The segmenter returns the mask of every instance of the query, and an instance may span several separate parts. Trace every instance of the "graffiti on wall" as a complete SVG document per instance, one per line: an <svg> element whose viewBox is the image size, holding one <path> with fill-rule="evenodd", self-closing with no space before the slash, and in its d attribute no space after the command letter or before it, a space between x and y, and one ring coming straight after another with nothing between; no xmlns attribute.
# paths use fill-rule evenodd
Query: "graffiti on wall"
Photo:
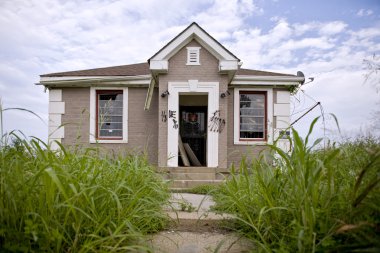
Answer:
<svg viewBox="0 0 380 253"><path fill-rule="evenodd" d="M170 110L169 111L169 119L171 118L173 122L173 127L174 129L178 129L179 125L177 120L176 119L176 113L178 112Z"/></svg>
<svg viewBox="0 0 380 253"><path fill-rule="evenodd" d="M218 132L220 133L222 132L224 128L226 123L225 119L222 119L220 116L220 110L216 110L212 115L211 119L210 117L209 127L210 131L214 132Z"/></svg>
<svg viewBox="0 0 380 253"><path fill-rule="evenodd" d="M161 116L162 122L167 122L167 116L166 111L162 110L161 112Z"/></svg>

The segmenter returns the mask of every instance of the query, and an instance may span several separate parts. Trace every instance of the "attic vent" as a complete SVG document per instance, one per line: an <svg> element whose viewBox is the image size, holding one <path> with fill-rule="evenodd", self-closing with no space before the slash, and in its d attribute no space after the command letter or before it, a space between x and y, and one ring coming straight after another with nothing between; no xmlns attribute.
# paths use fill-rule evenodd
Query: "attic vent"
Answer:
<svg viewBox="0 0 380 253"><path fill-rule="evenodd" d="M200 60L199 53L200 47L187 47L187 65L200 65Z"/></svg>

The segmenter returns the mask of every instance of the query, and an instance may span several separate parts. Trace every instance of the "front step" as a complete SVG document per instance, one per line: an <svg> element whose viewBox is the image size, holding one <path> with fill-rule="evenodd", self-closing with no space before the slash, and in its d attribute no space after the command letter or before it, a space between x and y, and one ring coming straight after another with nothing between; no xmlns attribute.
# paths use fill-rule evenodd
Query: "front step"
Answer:
<svg viewBox="0 0 380 253"><path fill-rule="evenodd" d="M176 189L187 189L195 187L201 185L215 185L220 184L224 181L222 180L174 180L170 182L170 187Z"/></svg>
<svg viewBox="0 0 380 253"><path fill-rule="evenodd" d="M225 178L230 174L228 169L215 168L205 167L164 167L162 168L157 168L157 171L165 180L170 181L170 187L173 189L186 189L201 185L213 185L222 183Z"/></svg>

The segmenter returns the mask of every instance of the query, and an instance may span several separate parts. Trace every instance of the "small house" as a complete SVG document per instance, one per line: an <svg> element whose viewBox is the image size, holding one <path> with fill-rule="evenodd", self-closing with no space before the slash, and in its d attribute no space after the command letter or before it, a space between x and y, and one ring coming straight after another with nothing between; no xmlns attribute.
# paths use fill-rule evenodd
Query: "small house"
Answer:
<svg viewBox="0 0 380 253"><path fill-rule="evenodd" d="M196 23L192 23L144 63L46 74L40 76L40 83L49 90L49 142L53 148L58 148L57 141L65 146L80 144L86 146L98 145L109 151L146 152L150 162L160 168L181 169L182 167L215 168L222 171L239 162L243 156L253 157L265 148L264 144L273 143L290 125L290 91L304 82L304 76L270 72L243 68L240 59L222 45ZM276 143L285 149L288 144L286 139L281 139Z"/></svg>

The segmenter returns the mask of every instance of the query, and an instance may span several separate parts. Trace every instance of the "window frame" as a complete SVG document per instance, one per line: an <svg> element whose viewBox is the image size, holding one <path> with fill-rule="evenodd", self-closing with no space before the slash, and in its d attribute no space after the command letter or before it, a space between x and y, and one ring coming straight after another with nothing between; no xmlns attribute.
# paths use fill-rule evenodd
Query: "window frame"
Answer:
<svg viewBox="0 0 380 253"><path fill-rule="evenodd" d="M89 143L128 143L128 88L124 87L91 87L90 90L90 128ZM103 137L99 137L98 134L98 94L103 93L103 94L108 92L113 93L119 92L121 91L123 95L122 128L122 137L114 137L116 138L110 137L111 138Z"/></svg>
<svg viewBox="0 0 380 253"><path fill-rule="evenodd" d="M114 137L110 136L108 137L104 136L100 136L99 125L99 99L99 95L111 94L109 95L122 94L123 96L123 100L124 102L124 97L123 90L96 90L96 127L95 138L98 140L122 140L123 138L123 124L124 126L123 111L122 114L122 132L121 136L116 136ZM123 106L122 109L124 110Z"/></svg>
<svg viewBox="0 0 380 253"><path fill-rule="evenodd" d="M234 91L234 145L260 145L269 144L273 142L273 134L272 136L273 128L273 122L272 124L273 116L273 88L235 88ZM240 138L240 96L241 92L249 94L265 94L264 109L265 107L264 123L264 138Z"/></svg>
<svg viewBox="0 0 380 253"><path fill-rule="evenodd" d="M266 123L267 121L267 92L265 91L254 91L244 90L240 90L239 93L239 141L267 141L267 129L268 127ZM243 94L255 94L264 95L264 125L263 138L241 138L241 126L240 101L240 95Z"/></svg>

